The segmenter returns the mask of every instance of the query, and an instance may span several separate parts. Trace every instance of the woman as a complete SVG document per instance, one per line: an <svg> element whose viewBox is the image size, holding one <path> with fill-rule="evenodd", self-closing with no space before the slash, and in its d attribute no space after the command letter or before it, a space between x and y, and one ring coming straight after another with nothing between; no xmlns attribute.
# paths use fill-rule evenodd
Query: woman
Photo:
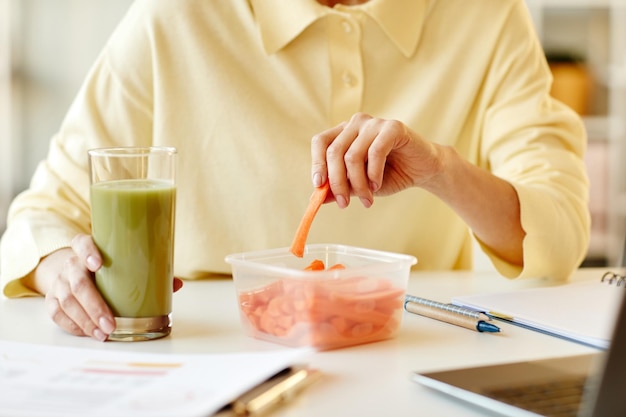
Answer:
<svg viewBox="0 0 626 417"><path fill-rule="evenodd" d="M584 258L589 240L588 184L582 157L587 139L580 119L573 111L549 96L551 76L523 0L377 0L350 2L255 0L137 0L111 37L88 76L29 188L13 201L1 250L3 290L8 297L44 293L50 316L64 331L105 340L114 327L112 314L94 287L91 274L101 266L101 258L90 237L87 150L95 147L164 145L177 147L179 155L175 274L183 280L230 273L224 258L227 253L288 246L311 192L308 180L317 186L329 180L332 203L320 211L308 241L342 243L416 255L421 269L470 269L474 237L503 276L566 279ZM363 204L348 204L353 195Z"/></svg>

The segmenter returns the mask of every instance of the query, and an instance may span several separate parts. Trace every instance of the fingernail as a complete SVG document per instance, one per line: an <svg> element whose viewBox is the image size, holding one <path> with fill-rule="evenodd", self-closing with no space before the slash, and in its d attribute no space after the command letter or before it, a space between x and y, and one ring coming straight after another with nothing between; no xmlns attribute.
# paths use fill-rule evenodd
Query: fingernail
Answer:
<svg viewBox="0 0 626 417"><path fill-rule="evenodd" d="M372 201L370 199L363 197L361 197L360 200L364 207L368 208L372 206Z"/></svg>
<svg viewBox="0 0 626 417"><path fill-rule="evenodd" d="M340 195L339 194L336 198L337 203L340 208L344 208L348 206L348 202L346 198L344 196Z"/></svg>
<svg viewBox="0 0 626 417"><path fill-rule="evenodd" d="M322 177L321 174L317 173L316 172L313 176L313 183L314 187L319 187L323 185L322 181Z"/></svg>
<svg viewBox="0 0 626 417"><path fill-rule="evenodd" d="M92 337L101 342L103 342L107 340L107 335L103 333L100 329L96 328L93 332L93 333Z"/></svg>
<svg viewBox="0 0 626 417"><path fill-rule="evenodd" d="M101 330L107 334L108 334L112 333L115 329L115 324L110 320L102 316L99 320L99 326Z"/></svg>
<svg viewBox="0 0 626 417"><path fill-rule="evenodd" d="M373 182L370 182L370 189L372 192L376 192L377 191L379 187L377 183Z"/></svg>
<svg viewBox="0 0 626 417"><path fill-rule="evenodd" d="M93 271L94 270L98 268L98 265L94 257L92 256L88 256L86 260L88 268Z"/></svg>

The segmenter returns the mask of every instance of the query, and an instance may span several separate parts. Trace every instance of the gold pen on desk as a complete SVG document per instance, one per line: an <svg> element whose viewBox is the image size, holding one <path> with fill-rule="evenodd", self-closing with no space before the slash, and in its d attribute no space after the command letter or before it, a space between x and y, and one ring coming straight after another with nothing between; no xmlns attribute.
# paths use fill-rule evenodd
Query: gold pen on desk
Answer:
<svg viewBox="0 0 626 417"><path fill-rule="evenodd" d="M254 388L238 398L231 405L232 413L236 416L258 416L265 413L275 406L281 403L289 400L301 390L311 383L318 379L321 374L318 370L301 367L292 367L287 369Z"/></svg>
<svg viewBox="0 0 626 417"><path fill-rule="evenodd" d="M484 320L480 316L472 317L472 316L437 306L431 301L414 297L412 300L407 297L404 306L406 311L423 316L480 332L486 332L491 333L500 332L500 328L497 326Z"/></svg>

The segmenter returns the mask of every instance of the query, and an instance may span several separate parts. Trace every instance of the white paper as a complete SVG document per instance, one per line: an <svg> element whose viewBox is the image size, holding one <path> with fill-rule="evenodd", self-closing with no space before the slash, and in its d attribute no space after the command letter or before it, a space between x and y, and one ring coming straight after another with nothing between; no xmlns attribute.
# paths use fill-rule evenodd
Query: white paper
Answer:
<svg viewBox="0 0 626 417"><path fill-rule="evenodd" d="M532 288L513 291L455 297L451 303L500 316L510 316L514 323L518 323L534 329L575 340L598 348L608 348L620 303L626 290L623 286L612 285L596 280L546 287Z"/></svg>
<svg viewBox="0 0 626 417"><path fill-rule="evenodd" d="M0 341L0 417L178 417L205 417L214 413L243 393L279 371L296 363L302 363L311 351L307 349L291 349L263 352L220 354L161 354L97 350L49 346Z"/></svg>

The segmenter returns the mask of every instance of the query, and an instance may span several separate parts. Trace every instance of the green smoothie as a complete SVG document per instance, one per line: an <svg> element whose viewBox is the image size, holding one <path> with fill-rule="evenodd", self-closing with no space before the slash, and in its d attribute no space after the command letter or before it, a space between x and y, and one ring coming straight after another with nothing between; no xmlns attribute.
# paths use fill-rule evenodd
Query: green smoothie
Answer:
<svg viewBox="0 0 626 417"><path fill-rule="evenodd" d="M96 285L116 316L135 318L165 316L171 313L173 277L174 225L175 198L176 190L174 185L163 181L147 180L120 180L95 183L91 187L92 223L93 238L103 257L103 266L96 274Z"/></svg>

